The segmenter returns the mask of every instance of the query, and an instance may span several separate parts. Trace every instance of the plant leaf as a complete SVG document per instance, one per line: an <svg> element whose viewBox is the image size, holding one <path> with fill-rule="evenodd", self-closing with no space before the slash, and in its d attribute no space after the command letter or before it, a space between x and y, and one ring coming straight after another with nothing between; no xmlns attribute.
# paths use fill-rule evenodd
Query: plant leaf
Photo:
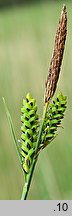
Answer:
<svg viewBox="0 0 72 216"><path fill-rule="evenodd" d="M16 136L13 124L11 116L8 109L4 98L3 97L3 101L6 112L7 117L10 127L13 137L15 146L19 157L20 162L22 165L22 159L19 146L18 147L18 142Z"/></svg>

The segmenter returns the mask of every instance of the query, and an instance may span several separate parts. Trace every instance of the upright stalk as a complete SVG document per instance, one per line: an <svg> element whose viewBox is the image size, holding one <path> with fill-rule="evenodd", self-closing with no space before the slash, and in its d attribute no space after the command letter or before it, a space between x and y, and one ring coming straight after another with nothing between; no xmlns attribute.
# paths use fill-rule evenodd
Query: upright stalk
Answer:
<svg viewBox="0 0 72 216"><path fill-rule="evenodd" d="M33 175L34 170L37 160L36 155L37 155L40 143L41 136L43 128L45 117L48 105L48 103L46 103L44 108L42 120L40 128L38 137L35 151L35 155L33 160L30 172L28 175L27 179L24 185L22 195L21 200L26 200L30 186L32 177Z"/></svg>

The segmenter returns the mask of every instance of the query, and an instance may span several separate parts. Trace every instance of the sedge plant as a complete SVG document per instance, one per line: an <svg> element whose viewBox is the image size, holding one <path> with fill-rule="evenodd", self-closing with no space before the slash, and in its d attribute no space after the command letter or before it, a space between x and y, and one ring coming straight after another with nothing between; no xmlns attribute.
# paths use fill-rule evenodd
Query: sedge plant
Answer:
<svg viewBox="0 0 72 216"><path fill-rule="evenodd" d="M49 71L45 85L44 103L43 114L41 120L40 120L37 110L36 100L34 99L30 93L27 94L25 99L23 100L23 104L21 110L22 115L21 116L21 123L22 121L21 130L22 131L21 138L22 142L21 143L21 148L19 147L18 140L17 140L14 128L10 113L9 113L4 97L3 99L6 111L7 116L10 126L17 151L22 169L24 177L24 185L21 200L26 200L30 186L32 178L36 163L38 160L39 155L44 148L49 145L56 136L59 125L61 125L61 121L64 117L64 115L66 108L67 101L67 97L65 96L60 92L58 93L57 97L52 100L52 96L53 97L56 90L58 80L60 72L60 69L63 57L64 50L67 31L67 17L66 6L64 5L62 9L60 18L56 33L54 49L50 64Z"/></svg>

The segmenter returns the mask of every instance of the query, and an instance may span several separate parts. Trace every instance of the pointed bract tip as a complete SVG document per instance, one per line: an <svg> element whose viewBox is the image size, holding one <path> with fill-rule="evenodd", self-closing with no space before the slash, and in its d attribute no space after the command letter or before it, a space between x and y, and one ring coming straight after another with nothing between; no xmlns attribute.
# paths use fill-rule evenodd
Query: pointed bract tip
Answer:
<svg viewBox="0 0 72 216"><path fill-rule="evenodd" d="M2 97L3 102L5 105L5 99L6 98Z"/></svg>
<svg viewBox="0 0 72 216"><path fill-rule="evenodd" d="M63 6L62 10L65 11L66 11L66 5L64 3Z"/></svg>
<svg viewBox="0 0 72 216"><path fill-rule="evenodd" d="M64 4L62 8L61 15L62 17L62 15L67 13L66 9L66 5Z"/></svg>

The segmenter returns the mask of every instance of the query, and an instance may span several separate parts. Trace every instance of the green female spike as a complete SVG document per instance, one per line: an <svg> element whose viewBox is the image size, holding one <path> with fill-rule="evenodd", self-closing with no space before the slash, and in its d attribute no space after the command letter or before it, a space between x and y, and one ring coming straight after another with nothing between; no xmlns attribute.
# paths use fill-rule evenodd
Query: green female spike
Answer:
<svg viewBox="0 0 72 216"><path fill-rule="evenodd" d="M21 127L22 133L21 137L22 141L21 151L22 159L22 164L24 172L28 174L30 170L33 159L35 147L36 147L37 135L38 129L37 131L38 126L38 122L37 107L35 99L34 100L29 92L26 97L26 100L23 100L23 106L21 110L22 114L21 121L22 121L22 125Z"/></svg>
<svg viewBox="0 0 72 216"><path fill-rule="evenodd" d="M66 110L67 98L66 96L63 96L61 92L60 92L57 97L57 98L53 100L52 104L50 104L46 113L46 115L44 124L41 138L41 148L43 148L49 144L55 136L55 134L59 125L61 124L61 120L63 119L65 110Z"/></svg>

